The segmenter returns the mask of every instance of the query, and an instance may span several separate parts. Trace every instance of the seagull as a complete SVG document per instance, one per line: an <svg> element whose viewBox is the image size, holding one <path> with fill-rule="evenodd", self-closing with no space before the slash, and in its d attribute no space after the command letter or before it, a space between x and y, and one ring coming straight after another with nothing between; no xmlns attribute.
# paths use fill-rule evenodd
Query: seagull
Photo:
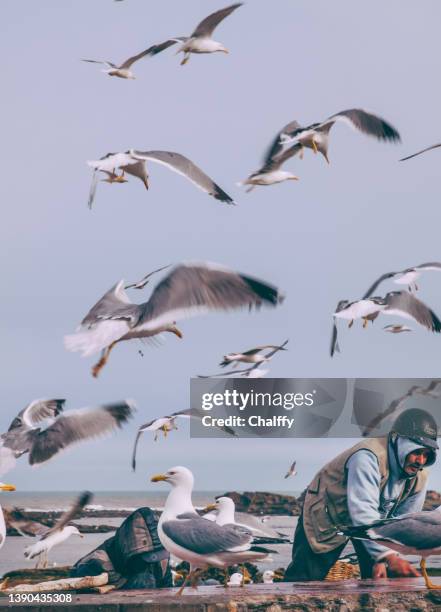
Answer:
<svg viewBox="0 0 441 612"><path fill-rule="evenodd" d="M36 543L25 548L24 555L29 560L38 557L36 568L46 568L48 564L48 552L55 546L63 542L73 535L77 535L82 538L84 537L76 526L67 524L79 515L85 506L90 503L93 495L89 492L85 490L77 499L71 508L62 515L57 523L50 529L46 528Z"/></svg>
<svg viewBox="0 0 441 612"><path fill-rule="evenodd" d="M228 53L228 49L222 44L210 38L218 24L244 3L240 2L219 10L211 14L200 22L192 34L188 37L184 36L172 38L156 46L157 53L176 43L182 43L177 52L178 53L182 52L184 55L180 65L185 65L189 60L192 53L198 54L202 54L219 52Z"/></svg>
<svg viewBox="0 0 441 612"><path fill-rule="evenodd" d="M328 151L330 130L336 122L343 122L367 135L372 136L382 141L399 142L401 138L397 130L389 123L380 117L362 109L348 109L335 114L320 123L316 123L303 127L296 121L292 121L282 128L273 141L267 153L267 158L271 158L278 154L285 144L297 143L304 147L312 149L315 153L320 152L329 164Z"/></svg>
<svg viewBox="0 0 441 612"><path fill-rule="evenodd" d="M197 187L216 199L227 204L234 204L233 199L196 165L189 159L179 153L167 151L140 151L132 149L125 152L108 153L98 160L93 160L86 162L94 170L88 200L88 206L92 209L98 183L99 172L106 174L106 178L102 180L111 184L128 182L125 177L126 173L139 178L147 190L149 186L148 181L149 176L146 167L146 161L151 161L165 166L188 179ZM117 169L121 170L121 175L116 174Z"/></svg>
<svg viewBox="0 0 441 612"><path fill-rule="evenodd" d="M247 583L252 583L252 580L246 576L238 572L234 572L230 577L230 578L227 583L228 586L242 586Z"/></svg>
<svg viewBox="0 0 441 612"><path fill-rule="evenodd" d="M224 356L223 361L219 364L221 367L225 367L230 364L236 362L256 364L260 364L268 361L272 358L261 354L261 352L267 349L275 349L272 353L273 355L276 351L283 350L288 350L283 347L287 342L280 346L276 345L264 345L256 347L240 353L230 353Z"/></svg>
<svg viewBox="0 0 441 612"><path fill-rule="evenodd" d="M248 359L247 354L257 350L263 350L267 348L273 349L264 356L250 354L248 363L254 363L251 367L243 369L236 369L225 372L223 372L209 376L205 375L198 375L198 378L203 378L226 377L226 376L239 374L241 376L251 378L260 378L266 375L270 371L260 367L262 363L269 361L273 356L276 353L280 350L288 350L284 348L288 342L287 339L281 346L273 345L269 345L241 353L237 353L224 356L224 359L220 366L227 365L229 357L233 355L244 357ZM233 361L245 361L239 358Z"/></svg>
<svg viewBox="0 0 441 612"><path fill-rule="evenodd" d="M426 572L426 560L428 556L441 554L441 510L439 506L434 510L407 514L400 517L382 519L367 525L356 527L352 526L342 529L343 534L352 538L375 541L405 555L417 555L422 557L420 565L427 589L441 589L441 585L436 585L431 582Z"/></svg>
<svg viewBox="0 0 441 612"><path fill-rule="evenodd" d="M221 526L230 525L236 525L250 531L254 538L258 538L268 540L275 540L280 541L281 538L289 541L284 534L278 532L270 527L265 525L260 519L250 514L235 511L235 503L230 497L224 496L216 497L215 503L207 505L202 512L213 512L215 516L214 519L216 523ZM204 518L212 518L208 515L204 515Z"/></svg>
<svg viewBox="0 0 441 612"><path fill-rule="evenodd" d="M181 595L189 579L194 587L196 583L196 576L199 571L211 566L226 570L230 566L265 559L271 551L265 548L253 546L252 541L253 537L250 531L235 525L220 526L199 516L194 509L191 497L194 484L194 478L192 473L189 469L182 466L170 468L165 474L156 475L151 478L152 482L165 481L171 485L172 489L168 496L162 513L158 523L158 536L165 549L175 556L190 563L190 571L177 594Z"/></svg>
<svg viewBox="0 0 441 612"><path fill-rule="evenodd" d="M100 64L108 66L103 72L112 77L117 77L125 79L134 79L136 78L130 68L137 61L146 56L153 56L174 44L174 41L167 41L160 45L154 45L145 50L135 55L130 57L121 64L119 66L109 61L104 61L89 59L82 59L81 61L92 63Z"/></svg>
<svg viewBox="0 0 441 612"><path fill-rule="evenodd" d="M388 272L382 275L369 287L368 291L364 294L363 298L367 298L370 297L380 284L385 280L392 279L395 284L406 285L411 292L413 288L416 292L418 288L416 281L424 271L436 271L441 272L441 262L428 262L401 271L393 272Z"/></svg>
<svg viewBox="0 0 441 612"><path fill-rule="evenodd" d="M7 432L0 436L0 474L4 474L15 466L16 459L29 452L28 461L30 465L40 464L49 460L67 447L75 443L109 433L118 427L122 427L132 415L134 411L134 406L132 402L124 401L92 408L85 408L63 412L64 400L55 399L49 400L34 400L14 418ZM42 423L47 420L49 425L42 430Z"/></svg>
<svg viewBox="0 0 441 612"><path fill-rule="evenodd" d="M303 148L301 144L297 143L286 150L276 155L271 156L267 158L261 168L250 175L243 181L238 184L241 186L250 185L246 192L248 193L253 190L256 186L268 186L290 180L300 180L297 176L290 172L281 170L281 166L290 158L302 152Z"/></svg>
<svg viewBox="0 0 441 612"><path fill-rule="evenodd" d="M284 477L286 479L292 476L293 476L297 475L296 466L296 461L294 461L287 472Z"/></svg>
<svg viewBox="0 0 441 612"><path fill-rule="evenodd" d="M131 302L124 290L124 281L122 280L109 290L92 308L83 320L77 332L65 337L65 348L70 351L80 351L85 357L102 351L101 358L92 371L93 376L97 377L109 358L110 351L119 342L136 338L148 338L163 332L170 332L182 339L182 334L176 326L176 320L215 310L230 310L248 306L258 308L263 304L277 306L284 298L276 288L264 282L213 264L179 264L155 287L148 301L139 305Z"/></svg>
<svg viewBox="0 0 441 612"><path fill-rule="evenodd" d="M380 314L400 316L415 321L430 331L436 333L441 333L441 322L436 314L425 304L416 298L410 293L402 291L400 292L390 292L383 298L377 296L350 302L346 300L342 300L338 303L337 308L333 315L334 319L334 323L331 342L331 357L337 349L338 350L336 319L344 319L349 320L349 327L352 327L354 320L359 319L363 319L363 327L365 328L369 321L374 321Z"/></svg>
<svg viewBox="0 0 441 612"><path fill-rule="evenodd" d="M413 154L403 158L398 161L405 161L412 158L417 156L428 151L441 147L441 143L439 143L434 145L433 145L426 148Z"/></svg>
<svg viewBox="0 0 441 612"><path fill-rule="evenodd" d="M2 509L0 505L0 548L2 548L5 542L6 538L6 525L4 515ZM0 482L0 491L15 491L16 489L14 485L4 483Z"/></svg>
<svg viewBox="0 0 441 612"><path fill-rule="evenodd" d="M409 332L414 331L409 327L404 325L398 324L391 324L383 327L383 328L386 332L396 334L405 332Z"/></svg>
<svg viewBox="0 0 441 612"><path fill-rule="evenodd" d="M203 416L203 412L194 408L190 408L190 409L179 411L167 416L158 417L140 426L137 433L134 445L132 457L132 469L136 470L136 455L138 443L141 436L144 432L149 431L155 432L154 441L156 441L161 430L165 438L167 437L168 433L174 430L177 430L176 421L177 418L184 418L188 419L193 418L201 420ZM214 426L230 435L235 436L236 434L234 430L226 426L216 425Z"/></svg>

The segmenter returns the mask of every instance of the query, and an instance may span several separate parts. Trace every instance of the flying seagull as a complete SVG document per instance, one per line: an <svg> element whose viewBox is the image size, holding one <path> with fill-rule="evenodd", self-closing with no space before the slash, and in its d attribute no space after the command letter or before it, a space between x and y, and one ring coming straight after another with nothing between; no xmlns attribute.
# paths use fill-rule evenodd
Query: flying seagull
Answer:
<svg viewBox="0 0 441 612"><path fill-rule="evenodd" d="M296 143L288 149L266 159L261 168L250 175L238 185L250 185L246 192L248 193L257 186L268 186L290 180L299 180L299 178L291 172L282 170L281 167L288 159L302 152L303 148L302 144Z"/></svg>
<svg viewBox="0 0 441 612"><path fill-rule="evenodd" d="M284 477L286 479L297 474L296 467L296 461L294 461L287 472Z"/></svg>
<svg viewBox="0 0 441 612"><path fill-rule="evenodd" d="M441 585L436 585L431 582L426 572L426 558L432 555L441 555L441 511L439 507L434 510L407 514L400 517L382 519L367 525L356 527L349 527L342 529L343 534L352 538L375 541L389 548L405 555L417 555L421 557L420 565L427 589L441 589Z"/></svg>
<svg viewBox="0 0 441 612"><path fill-rule="evenodd" d="M385 280L392 279L395 284L406 285L410 291L419 289L416 282L423 272L428 271L436 271L441 272L441 262L428 262L400 271L388 272L383 274L372 284L362 298L366 298L370 297L380 284Z"/></svg>
<svg viewBox="0 0 441 612"><path fill-rule="evenodd" d="M441 147L441 143L439 143L434 145L433 145L423 149L423 150L418 151L418 152L403 158L398 161L405 161L412 158L417 156L428 151Z"/></svg>
<svg viewBox="0 0 441 612"><path fill-rule="evenodd" d="M150 281L151 276L157 273L169 268L170 264L169 265L160 267L160 268L153 271L144 276L141 280L134 283L130 284L125 287L126 290L132 288L142 290L140 289L146 288L145 287Z"/></svg>
<svg viewBox="0 0 441 612"><path fill-rule="evenodd" d="M176 152L164 151L140 151L132 149L122 153L108 153L98 160L87 161L88 165L94 169L89 196L88 205L91 209L95 198L100 171L107 176L103 181L111 184L128 182L125 177L126 173L139 178L147 189L149 188L148 175L146 167L146 161L151 161L165 166L188 179L197 187L216 199L227 204L234 204L233 199L225 192L207 175L187 157ZM121 174L117 174L117 170L121 170Z"/></svg>
<svg viewBox="0 0 441 612"><path fill-rule="evenodd" d="M236 362L244 363L259 364L269 361L272 358L261 354L265 349L275 349L272 354L280 350L288 350L284 348L287 341L282 346L274 345L264 345L256 347L240 353L230 353L224 356L223 360L218 364L222 367L226 367L226 366Z"/></svg>
<svg viewBox="0 0 441 612"><path fill-rule="evenodd" d="M39 538L36 543L25 548L23 556L30 560L38 556L37 567L47 568L48 563L48 552L55 546L62 543L72 535L77 535L80 537L84 537L76 526L69 525L70 522L80 515L84 507L89 504L93 496L89 491L84 491L77 499L70 509L64 513L52 528L46 528L43 533L39 534Z"/></svg>
<svg viewBox="0 0 441 612"><path fill-rule="evenodd" d="M235 369L215 374L209 376L205 375L198 375L198 378L207 378L224 377L238 374L243 377L254 378L260 378L266 375L269 371L259 367L264 363L270 361L274 354L281 350L288 350L284 348L288 342L287 340L281 346L273 345L268 345L247 351L243 353L237 353L226 355L220 365L224 367L228 364L228 358L235 356L239 358L235 359L231 359L231 361L238 362L242 361L246 363L250 363L254 364L250 367L242 369ZM264 355L254 354L253 356L253 351L260 351L266 348L272 348L269 352Z"/></svg>
<svg viewBox="0 0 441 612"><path fill-rule="evenodd" d="M82 321L79 329L73 334L65 337L65 347L70 351L80 351L85 357L102 351L101 358L91 372L96 377L107 362L111 350L119 342L136 338L148 338L163 332L170 332L182 338L182 334L176 326L176 320L216 310L231 310L245 307L258 308L264 304L275 306L284 300L278 289L260 280L235 272L214 264L201 263L199 264L181 264L175 267L155 288L148 301L138 305L131 302L124 290L124 281L122 280L109 290L93 307Z"/></svg>
<svg viewBox="0 0 441 612"><path fill-rule="evenodd" d="M334 321L331 344L331 357L337 349L338 351L336 319L344 319L349 321L349 328L353 325L354 320L359 319L363 319L363 327L366 327L369 321L374 321L380 314L400 316L415 321L430 331L436 333L441 333L441 322L436 314L425 304L416 298L410 293L403 291L401 292L388 292L384 298L378 297L372 297L351 302L343 300L338 303L337 308L333 315Z"/></svg>
<svg viewBox="0 0 441 612"><path fill-rule="evenodd" d="M157 50L156 53L161 51L176 43L181 43L177 53L183 52L184 56L180 65L185 65L189 60L192 53L198 54L202 54L220 52L229 53L225 46L218 42L214 41L211 37L218 24L244 3L239 2L219 10L211 14L200 22L196 28L190 36L182 36L172 38L156 46Z"/></svg>
<svg viewBox="0 0 441 612"><path fill-rule="evenodd" d="M7 532L5 520L2 508L0 507L0 548L2 548L5 542L6 538L6 532ZM14 485L4 483L0 482L0 491L15 491L16 489Z"/></svg>
<svg viewBox="0 0 441 612"><path fill-rule="evenodd" d="M82 59L84 62L100 64L108 66L103 72L110 76L113 76L125 79L134 79L136 78L131 70L131 66L137 61L146 56L153 56L174 44L174 41L167 41L160 45L154 45L145 50L135 55L130 57L121 64L117 65L109 61L104 61L89 59Z"/></svg>
<svg viewBox="0 0 441 612"><path fill-rule="evenodd" d="M90 408L85 408L63 412L63 407L65 400L57 400L35 400L19 413L12 422L7 432L0 436L0 474L4 474L15 466L16 459L29 452L28 460L30 465L39 464L49 460L61 451L75 443L109 433L115 429L123 426L132 415L134 411L134 405L126 401ZM46 419L50 424L43 430L42 426Z"/></svg>
<svg viewBox="0 0 441 612"><path fill-rule="evenodd" d="M397 130L389 123L380 117L362 109L348 109L335 114L324 121L303 127L296 121L290 122L279 131L268 151L267 158L272 158L280 152L285 144L298 143L303 147L312 149L315 153L320 152L328 162L329 133L335 122L343 122L363 133L382 141L399 142L401 138Z"/></svg>
<svg viewBox="0 0 441 612"><path fill-rule="evenodd" d="M196 408L190 408L190 409L179 411L167 416L158 417L140 426L137 433L134 445L132 457L132 469L136 470L136 455L138 443L141 436L144 432L149 431L155 432L154 441L156 441L160 432L162 431L165 438L167 437L168 433L174 430L177 430L176 419L181 418L188 419L192 418L200 420L202 419L204 413ZM235 436L236 434L234 430L226 426L214 425L229 435Z"/></svg>
<svg viewBox="0 0 441 612"><path fill-rule="evenodd" d="M230 566L265 559L271 551L265 548L256 546L252 544L253 537L250 531L236 525L230 525L220 526L199 516L192 504L192 493L194 482L193 473L187 468L179 466L170 469L164 474L156 475L151 478L152 482L165 481L173 487L168 496L162 513L158 523L158 536L165 549L178 558L190 562L190 571L184 583L177 594L182 594L186 584L190 579L192 586L196 586L197 572L211 566L226 570Z"/></svg>
<svg viewBox="0 0 441 612"><path fill-rule="evenodd" d="M383 327L384 330L389 333L396 334L405 332L409 332L413 331L410 327L400 324L391 324Z"/></svg>

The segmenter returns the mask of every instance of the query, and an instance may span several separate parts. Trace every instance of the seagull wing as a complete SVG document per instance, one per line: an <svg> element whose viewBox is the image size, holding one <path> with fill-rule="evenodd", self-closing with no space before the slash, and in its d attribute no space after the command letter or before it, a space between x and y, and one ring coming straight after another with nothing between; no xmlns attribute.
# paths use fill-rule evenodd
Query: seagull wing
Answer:
<svg viewBox="0 0 441 612"><path fill-rule="evenodd" d="M125 401L93 408L86 408L70 411L61 416L49 427L43 431L33 430L29 432L31 443L29 461L31 465L42 463L49 460L61 451L75 443L107 434L118 428L122 427L133 414L134 410L133 404Z"/></svg>
<svg viewBox="0 0 441 612"><path fill-rule="evenodd" d="M365 134L375 137L379 140L398 142L401 140L400 135L396 129L389 123L380 117L361 109L348 109L340 112L330 117L317 128L320 130L329 130L336 121L343 121Z"/></svg>
<svg viewBox="0 0 441 612"><path fill-rule="evenodd" d="M283 152L268 159L262 167L254 174L258 174L273 171L279 169L287 160L301 152L303 147L300 143L296 143L288 148Z"/></svg>
<svg viewBox="0 0 441 612"><path fill-rule="evenodd" d="M220 526L213 522L194 517L182 520L165 521L162 525L163 532L174 542L185 549L202 555L226 552L244 551L249 549L253 538L251 532L246 529L233 525Z"/></svg>
<svg viewBox="0 0 441 612"><path fill-rule="evenodd" d="M193 418L201 420L205 413L201 412L198 408L192 408L174 413L170 416L176 417ZM227 426L215 425L215 427L228 434L233 436L237 436L234 430Z"/></svg>
<svg viewBox="0 0 441 612"><path fill-rule="evenodd" d="M392 278L398 274L402 273L400 272L389 272L382 275L371 285L367 291L363 296L362 299L366 299L370 297L379 285L385 280Z"/></svg>
<svg viewBox="0 0 441 612"><path fill-rule="evenodd" d="M73 520L79 516L86 505L90 504L93 497L92 493L88 491L83 491L85 492L81 493L72 506L65 512L61 516L54 526L45 533L42 539L46 539L50 535L57 531L60 531Z"/></svg>
<svg viewBox="0 0 441 612"><path fill-rule="evenodd" d="M417 153L410 155L399 160L400 161L404 161L410 159L428 151L441 147L441 143L439 143L434 145L433 145L426 148L417 152Z"/></svg>
<svg viewBox="0 0 441 612"><path fill-rule="evenodd" d="M281 140L282 135L291 136L295 135L297 130L301 129L300 124L295 120L285 125L278 133L268 148L266 152L264 157L265 163L268 163L282 151L284 146Z"/></svg>
<svg viewBox="0 0 441 612"><path fill-rule="evenodd" d="M240 2L219 10L211 14L205 18L201 21L193 32L191 37L210 37L214 30L223 19L224 19L244 3Z"/></svg>
<svg viewBox="0 0 441 612"><path fill-rule="evenodd" d="M125 319L134 324L140 316L139 306L131 302L124 289L124 282L122 279L108 291L103 296L92 308L84 318L81 323L81 327L90 327L99 323L104 320L113 319Z"/></svg>
<svg viewBox="0 0 441 612"><path fill-rule="evenodd" d="M334 319L334 322L332 330L331 340L330 351L330 356L333 357L335 353L336 352L340 352L340 349L338 343L338 334L337 325Z"/></svg>
<svg viewBox="0 0 441 612"><path fill-rule="evenodd" d="M165 151L152 151L144 152L136 150L131 150L131 155L138 159L149 160L164 165L170 169L185 177L199 188L220 201L230 204L234 203L233 199L225 192L206 174L188 158L178 153Z"/></svg>
<svg viewBox="0 0 441 612"><path fill-rule="evenodd" d="M117 68L117 66L111 62L107 61L101 61L89 59L82 59L81 61L87 62L90 63L94 63L107 65L110 68Z"/></svg>
<svg viewBox="0 0 441 612"><path fill-rule="evenodd" d="M126 286L125 287L126 290L131 288L142 289L145 287L149 280L151 276L166 269L170 267L170 264L166 266L164 266L149 273L145 276L139 281Z"/></svg>
<svg viewBox="0 0 441 612"><path fill-rule="evenodd" d="M138 178L142 181L147 190L148 188L148 173L147 173L145 161L138 161L138 162L120 166L121 169L125 171L125 172Z"/></svg>
<svg viewBox="0 0 441 612"><path fill-rule="evenodd" d="M179 39L170 39L162 43L153 45L147 49L131 57L124 61L125 62L118 67L121 69L128 69L134 63L140 59L146 56L153 56L157 54L171 46L176 43Z"/></svg>
<svg viewBox="0 0 441 612"><path fill-rule="evenodd" d="M439 262L427 262L429 263L424 263L417 266L415 266L415 269L441 271L441 263Z"/></svg>
<svg viewBox="0 0 441 612"><path fill-rule="evenodd" d="M441 322L437 316L428 306L408 292L390 292L385 296L386 308L381 311L385 314L392 315L397 315L414 320L431 331L437 333L441 333Z"/></svg>
<svg viewBox="0 0 441 612"><path fill-rule="evenodd" d="M92 209L93 204L96 194L99 179L98 170L99 169L95 169L92 176L91 186L90 187L88 199L88 205L89 209Z"/></svg>
<svg viewBox="0 0 441 612"><path fill-rule="evenodd" d="M8 430L10 432L19 427L25 427L30 429L35 428L38 424L47 419L54 418L60 414L63 410L66 399L40 399L33 401L18 414L11 423Z"/></svg>
<svg viewBox="0 0 441 612"><path fill-rule="evenodd" d="M211 264L182 264L174 268L155 288L149 300L144 306L144 310L140 322L144 330L155 329L163 325L172 323L177 319L186 318L216 310L231 310L248 306L249 309L258 308L264 304L275 306L284 300L278 289L260 280Z"/></svg>

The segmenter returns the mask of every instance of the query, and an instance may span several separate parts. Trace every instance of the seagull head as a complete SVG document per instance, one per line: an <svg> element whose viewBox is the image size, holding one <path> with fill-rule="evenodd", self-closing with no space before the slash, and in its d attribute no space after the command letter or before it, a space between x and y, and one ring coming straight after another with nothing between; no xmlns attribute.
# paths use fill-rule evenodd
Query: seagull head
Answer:
<svg viewBox="0 0 441 612"><path fill-rule="evenodd" d="M225 509L231 509L234 513L235 507L234 501L228 497L222 496L217 498L213 504L209 504L204 508L204 512L214 511L218 513Z"/></svg>
<svg viewBox="0 0 441 612"><path fill-rule="evenodd" d="M84 538L84 536L79 530L76 526L70 525L66 527L65 528L65 532L66 532L70 535L77 535L82 538Z"/></svg>
<svg viewBox="0 0 441 612"><path fill-rule="evenodd" d="M194 482L194 477L192 473L188 468L181 466L176 466L169 469L166 473L162 474L155 475L151 478L151 482L159 482L164 481L170 483L174 487L183 486L192 490Z"/></svg>
<svg viewBox="0 0 441 612"><path fill-rule="evenodd" d="M16 489L17 488L13 485L12 484L0 483L0 491L15 491Z"/></svg>

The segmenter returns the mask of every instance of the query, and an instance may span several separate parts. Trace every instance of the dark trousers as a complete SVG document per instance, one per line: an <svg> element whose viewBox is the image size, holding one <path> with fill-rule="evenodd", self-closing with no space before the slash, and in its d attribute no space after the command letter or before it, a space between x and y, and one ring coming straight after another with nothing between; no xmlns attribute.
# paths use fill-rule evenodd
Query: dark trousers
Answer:
<svg viewBox="0 0 441 612"><path fill-rule="evenodd" d="M319 554L314 552L309 545L303 526L303 516L301 515L298 522L294 537L292 552L292 560L285 573L284 582L324 580L328 572L338 559L345 546L345 543L326 553ZM359 561L361 578L371 578L373 566L375 562L367 552L362 543L356 540L351 540Z"/></svg>

